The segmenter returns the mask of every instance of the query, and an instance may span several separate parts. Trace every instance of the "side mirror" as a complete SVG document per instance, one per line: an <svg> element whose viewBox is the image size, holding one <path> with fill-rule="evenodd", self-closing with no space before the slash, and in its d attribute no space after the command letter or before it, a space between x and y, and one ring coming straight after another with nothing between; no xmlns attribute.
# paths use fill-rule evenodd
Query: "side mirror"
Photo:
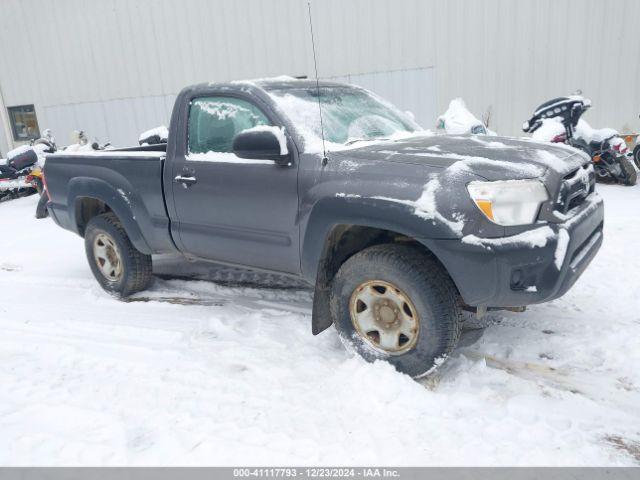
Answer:
<svg viewBox="0 0 640 480"><path fill-rule="evenodd" d="M271 126L258 126L242 131L234 137L232 146L233 152L237 157L247 159L272 160L278 165L285 166L290 165L291 161L291 156L288 151L284 128Z"/></svg>

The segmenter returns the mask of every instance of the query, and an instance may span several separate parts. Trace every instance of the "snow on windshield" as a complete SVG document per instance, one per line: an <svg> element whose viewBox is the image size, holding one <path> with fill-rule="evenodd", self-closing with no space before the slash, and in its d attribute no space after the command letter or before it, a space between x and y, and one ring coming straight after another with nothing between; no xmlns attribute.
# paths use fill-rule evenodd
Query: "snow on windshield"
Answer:
<svg viewBox="0 0 640 480"><path fill-rule="evenodd" d="M419 126L399 110L370 93L362 89L344 86L320 87L320 98L315 87L276 89L269 90L270 94L278 106L293 122L305 141L305 152L322 152L322 135L318 97L322 106L322 120L324 131L326 148L330 150L343 149L351 143L392 138L409 135L422 130Z"/></svg>

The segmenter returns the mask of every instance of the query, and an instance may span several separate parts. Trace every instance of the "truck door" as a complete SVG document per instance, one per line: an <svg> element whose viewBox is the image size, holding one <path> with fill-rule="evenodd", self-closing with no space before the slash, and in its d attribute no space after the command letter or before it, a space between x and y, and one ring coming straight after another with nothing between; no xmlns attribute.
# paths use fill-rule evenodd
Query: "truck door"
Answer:
<svg viewBox="0 0 640 480"><path fill-rule="evenodd" d="M171 167L173 209L170 213L174 237L184 252L201 258L291 273L300 273L297 215L298 211L297 172L296 161L290 166L278 166L274 161L241 159L232 153L232 142L236 134L253 126L273 124L272 120L250 99L223 95L193 98L188 109L184 146L177 144Z"/></svg>

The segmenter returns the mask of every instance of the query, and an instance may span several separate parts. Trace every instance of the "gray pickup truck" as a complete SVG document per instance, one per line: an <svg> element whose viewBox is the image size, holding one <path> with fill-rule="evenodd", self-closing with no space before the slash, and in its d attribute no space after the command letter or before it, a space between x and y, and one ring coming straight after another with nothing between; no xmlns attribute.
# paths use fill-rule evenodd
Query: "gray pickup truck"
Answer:
<svg viewBox="0 0 640 480"><path fill-rule="evenodd" d="M98 152L61 152L48 157L45 169L49 211L57 224L84 237L89 265L103 289L123 297L151 286L153 254L180 252L186 257L297 276L315 287L311 332L317 334L333 324L344 342L368 360L385 359L401 371L417 377L430 371L451 353L460 335L463 309L481 314L491 309L518 309L560 297L571 287L598 251L603 237L603 203L595 192L595 176L587 155L568 147L503 137L431 135L421 130L410 117L364 89L341 84L282 78L187 87L177 96L166 144ZM322 107L323 130L319 120L319 103Z"/></svg>

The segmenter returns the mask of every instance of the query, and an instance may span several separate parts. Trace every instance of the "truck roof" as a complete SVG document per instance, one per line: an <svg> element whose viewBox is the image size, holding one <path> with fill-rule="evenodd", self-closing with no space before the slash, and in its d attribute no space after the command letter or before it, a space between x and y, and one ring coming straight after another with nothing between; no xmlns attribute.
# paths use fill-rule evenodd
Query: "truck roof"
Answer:
<svg viewBox="0 0 640 480"><path fill-rule="evenodd" d="M299 79L287 76L278 76L280 77L261 78L255 79L239 80L227 82L207 82L194 85L186 88L192 91L205 90L209 90L213 87L227 88L252 87L268 91L275 90L293 88L316 88L317 84L316 79ZM353 86L343 83L321 80L317 83L322 88L330 87Z"/></svg>

